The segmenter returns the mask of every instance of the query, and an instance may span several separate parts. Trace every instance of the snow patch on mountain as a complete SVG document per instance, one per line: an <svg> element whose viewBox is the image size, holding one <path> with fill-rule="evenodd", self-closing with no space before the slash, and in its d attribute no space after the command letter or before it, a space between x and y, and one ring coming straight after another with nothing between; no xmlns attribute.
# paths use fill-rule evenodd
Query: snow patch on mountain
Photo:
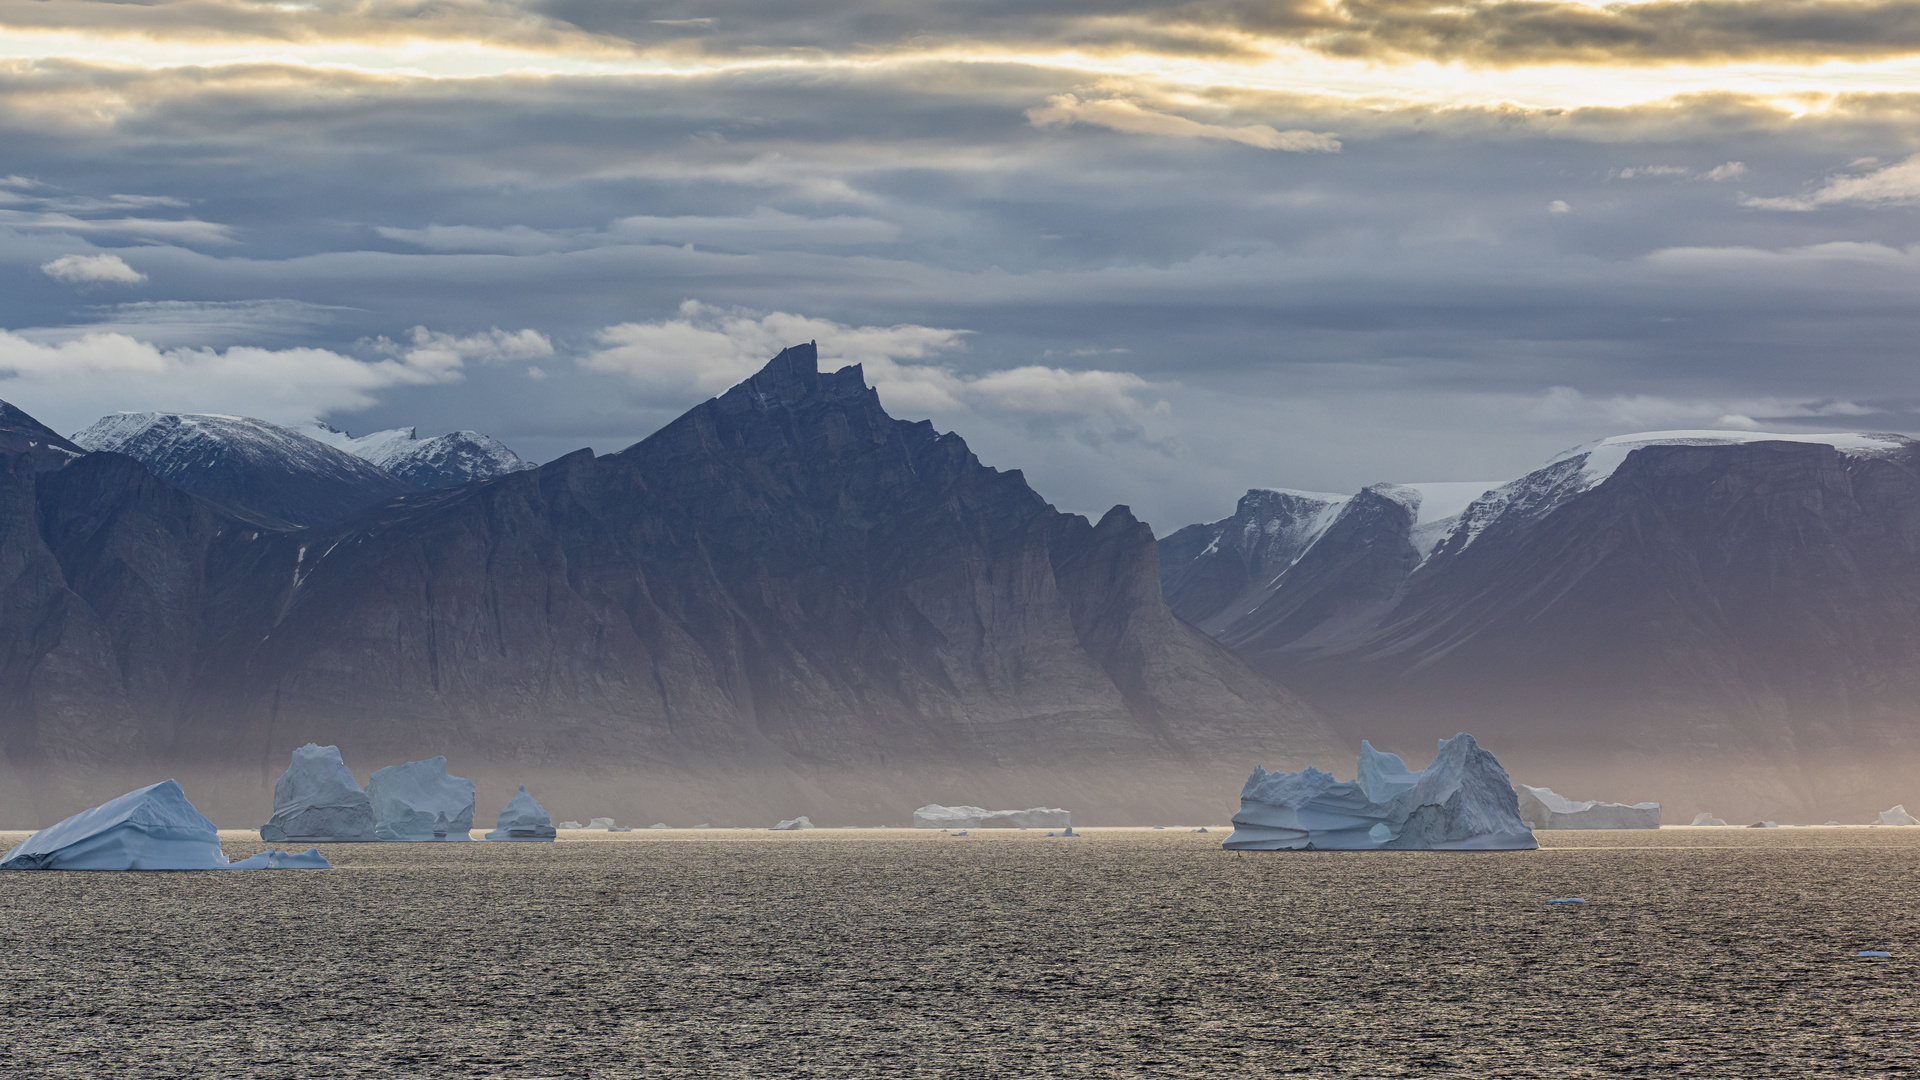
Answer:
<svg viewBox="0 0 1920 1080"><path fill-rule="evenodd" d="M422 440L413 427L391 429L356 437L315 420L299 427L302 434L362 458L409 483L430 490L447 488L536 468L498 440L479 432L464 430Z"/></svg>

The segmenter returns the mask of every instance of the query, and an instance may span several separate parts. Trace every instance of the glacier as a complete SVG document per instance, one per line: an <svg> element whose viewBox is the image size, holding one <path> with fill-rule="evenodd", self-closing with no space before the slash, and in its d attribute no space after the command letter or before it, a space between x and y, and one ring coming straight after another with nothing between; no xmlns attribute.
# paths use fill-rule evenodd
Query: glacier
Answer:
<svg viewBox="0 0 1920 1080"><path fill-rule="evenodd" d="M372 806L376 838L382 841L469 841L475 805L475 786L471 780L448 775L444 756L392 766L373 772L366 788Z"/></svg>
<svg viewBox="0 0 1920 1080"><path fill-rule="evenodd" d="M271 850L232 864L222 851L216 827L189 802L177 781L170 779L125 794L38 831L0 857L0 869L128 871L324 868L331 866L314 848L299 856Z"/></svg>
<svg viewBox="0 0 1920 1080"><path fill-rule="evenodd" d="M1887 826L1907 826L1920 825L1920 820L1906 811L1903 804L1899 804L1879 814L1877 824Z"/></svg>
<svg viewBox="0 0 1920 1080"><path fill-rule="evenodd" d="M293 841L328 842L366 842L376 840L371 802L345 765L338 747L308 743L292 752L290 766L274 784L274 815L259 831L262 840L271 843Z"/></svg>
<svg viewBox="0 0 1920 1080"><path fill-rule="evenodd" d="M1057 828L1070 827L1070 812L1063 809L1038 807L1021 810L990 810L975 806L946 806L930 804L913 811L914 828L942 829L955 828Z"/></svg>
<svg viewBox="0 0 1920 1080"><path fill-rule="evenodd" d="M484 834L487 841L525 842L550 842L556 838L556 831L547 812L522 784L515 795L498 816L495 829Z"/></svg>
<svg viewBox="0 0 1920 1080"><path fill-rule="evenodd" d="M1594 800L1582 801L1571 800L1554 792L1549 788L1520 784L1516 788L1521 819L1532 829L1553 830L1592 829L1656 829L1660 826L1661 805L1656 802L1621 804Z"/></svg>
<svg viewBox="0 0 1920 1080"><path fill-rule="evenodd" d="M1221 845L1228 850L1528 850L1539 846L1519 813L1518 798L1503 767L1467 733L1439 741L1437 754L1426 769L1412 772L1397 755L1378 751L1362 741L1356 780L1342 782L1313 767L1296 773L1268 773L1257 766L1242 789L1240 808L1231 821L1236 829Z"/></svg>

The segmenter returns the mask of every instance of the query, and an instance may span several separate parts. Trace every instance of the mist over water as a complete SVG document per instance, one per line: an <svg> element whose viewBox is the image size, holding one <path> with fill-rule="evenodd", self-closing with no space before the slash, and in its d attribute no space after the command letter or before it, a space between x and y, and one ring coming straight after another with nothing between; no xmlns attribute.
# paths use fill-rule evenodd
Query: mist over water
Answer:
<svg viewBox="0 0 1920 1080"><path fill-rule="evenodd" d="M1073 841L1020 831L954 837L926 831L644 832L547 845L329 845L334 873L0 874L7 977L0 980L0 1072L45 1077L1212 1076L1584 1077L1654 1075L1805 1077L1906 1075L1920 1062L1912 951L1920 934L1920 829L1679 830L1542 834L1539 852L1234 854L1187 830L1095 830ZM232 858L260 847L228 836ZM1856 959L1861 949L1891 950L1891 959Z"/></svg>

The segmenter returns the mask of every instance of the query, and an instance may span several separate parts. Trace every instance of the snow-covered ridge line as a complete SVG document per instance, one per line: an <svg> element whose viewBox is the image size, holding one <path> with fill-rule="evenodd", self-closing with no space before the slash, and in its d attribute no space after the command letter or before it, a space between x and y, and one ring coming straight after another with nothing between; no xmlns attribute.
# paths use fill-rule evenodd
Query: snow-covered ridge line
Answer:
<svg viewBox="0 0 1920 1080"><path fill-rule="evenodd" d="M1653 446L1724 446L1768 442L1785 442L1827 445L1846 455L1870 456L1896 452L1913 442L1907 437L1891 433L1831 433L1817 434L1708 430L1673 430L1620 435L1598 440L1562 452L1548 462L1549 466L1584 455L1586 459L1584 472L1589 478L1588 487L1595 486L1611 476L1633 450Z"/></svg>

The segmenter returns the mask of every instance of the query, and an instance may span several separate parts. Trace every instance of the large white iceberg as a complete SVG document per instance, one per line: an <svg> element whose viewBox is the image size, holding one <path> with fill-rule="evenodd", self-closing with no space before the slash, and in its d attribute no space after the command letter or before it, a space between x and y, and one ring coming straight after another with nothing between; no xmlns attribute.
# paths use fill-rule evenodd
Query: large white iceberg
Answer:
<svg viewBox="0 0 1920 1080"><path fill-rule="evenodd" d="M290 766L275 784L273 817L259 829L262 840L270 843L293 841L326 842L363 842L376 840L371 802L347 768L337 747L309 743L293 751Z"/></svg>
<svg viewBox="0 0 1920 1080"><path fill-rule="evenodd" d="M1920 820L1906 811L1903 804L1898 804L1887 810L1880 813L1877 824L1888 826L1907 826L1920 825Z"/></svg>
<svg viewBox="0 0 1920 1080"><path fill-rule="evenodd" d="M1655 801L1630 804L1571 800L1544 787L1534 787L1522 784L1516 788L1521 820L1533 829L1554 830L1587 829L1656 829L1660 826L1661 805Z"/></svg>
<svg viewBox="0 0 1920 1080"><path fill-rule="evenodd" d="M1518 800L1507 774L1491 753L1479 747L1470 735L1463 733L1438 743L1438 752L1426 770L1411 772L1397 755L1379 752L1363 741L1358 763L1358 780L1342 782L1312 767L1297 773L1268 773L1257 767L1243 788L1240 809L1233 819L1235 830L1222 845L1232 850L1517 850L1538 848L1537 842L1519 815Z"/></svg>
<svg viewBox="0 0 1920 1080"><path fill-rule="evenodd" d="M188 801L179 783L171 779L127 793L35 833L0 857L0 868L28 870L208 870L325 867L330 865L312 849L300 856L267 851L238 863L230 863L222 852L216 827Z"/></svg>
<svg viewBox="0 0 1920 1080"><path fill-rule="evenodd" d="M1057 828L1070 827L1070 812L1063 809L1038 807L1022 810L989 810L974 806L946 806L930 804L913 811L914 827L933 829L974 828Z"/></svg>
<svg viewBox="0 0 1920 1080"><path fill-rule="evenodd" d="M366 789L373 809L376 838L382 841L469 841L475 805L475 786L471 780L448 775L444 755L380 769L371 775Z"/></svg>
<svg viewBox="0 0 1920 1080"><path fill-rule="evenodd" d="M556 831L547 812L522 786L498 816L495 829L485 834L485 840L529 842L552 841L556 838Z"/></svg>

